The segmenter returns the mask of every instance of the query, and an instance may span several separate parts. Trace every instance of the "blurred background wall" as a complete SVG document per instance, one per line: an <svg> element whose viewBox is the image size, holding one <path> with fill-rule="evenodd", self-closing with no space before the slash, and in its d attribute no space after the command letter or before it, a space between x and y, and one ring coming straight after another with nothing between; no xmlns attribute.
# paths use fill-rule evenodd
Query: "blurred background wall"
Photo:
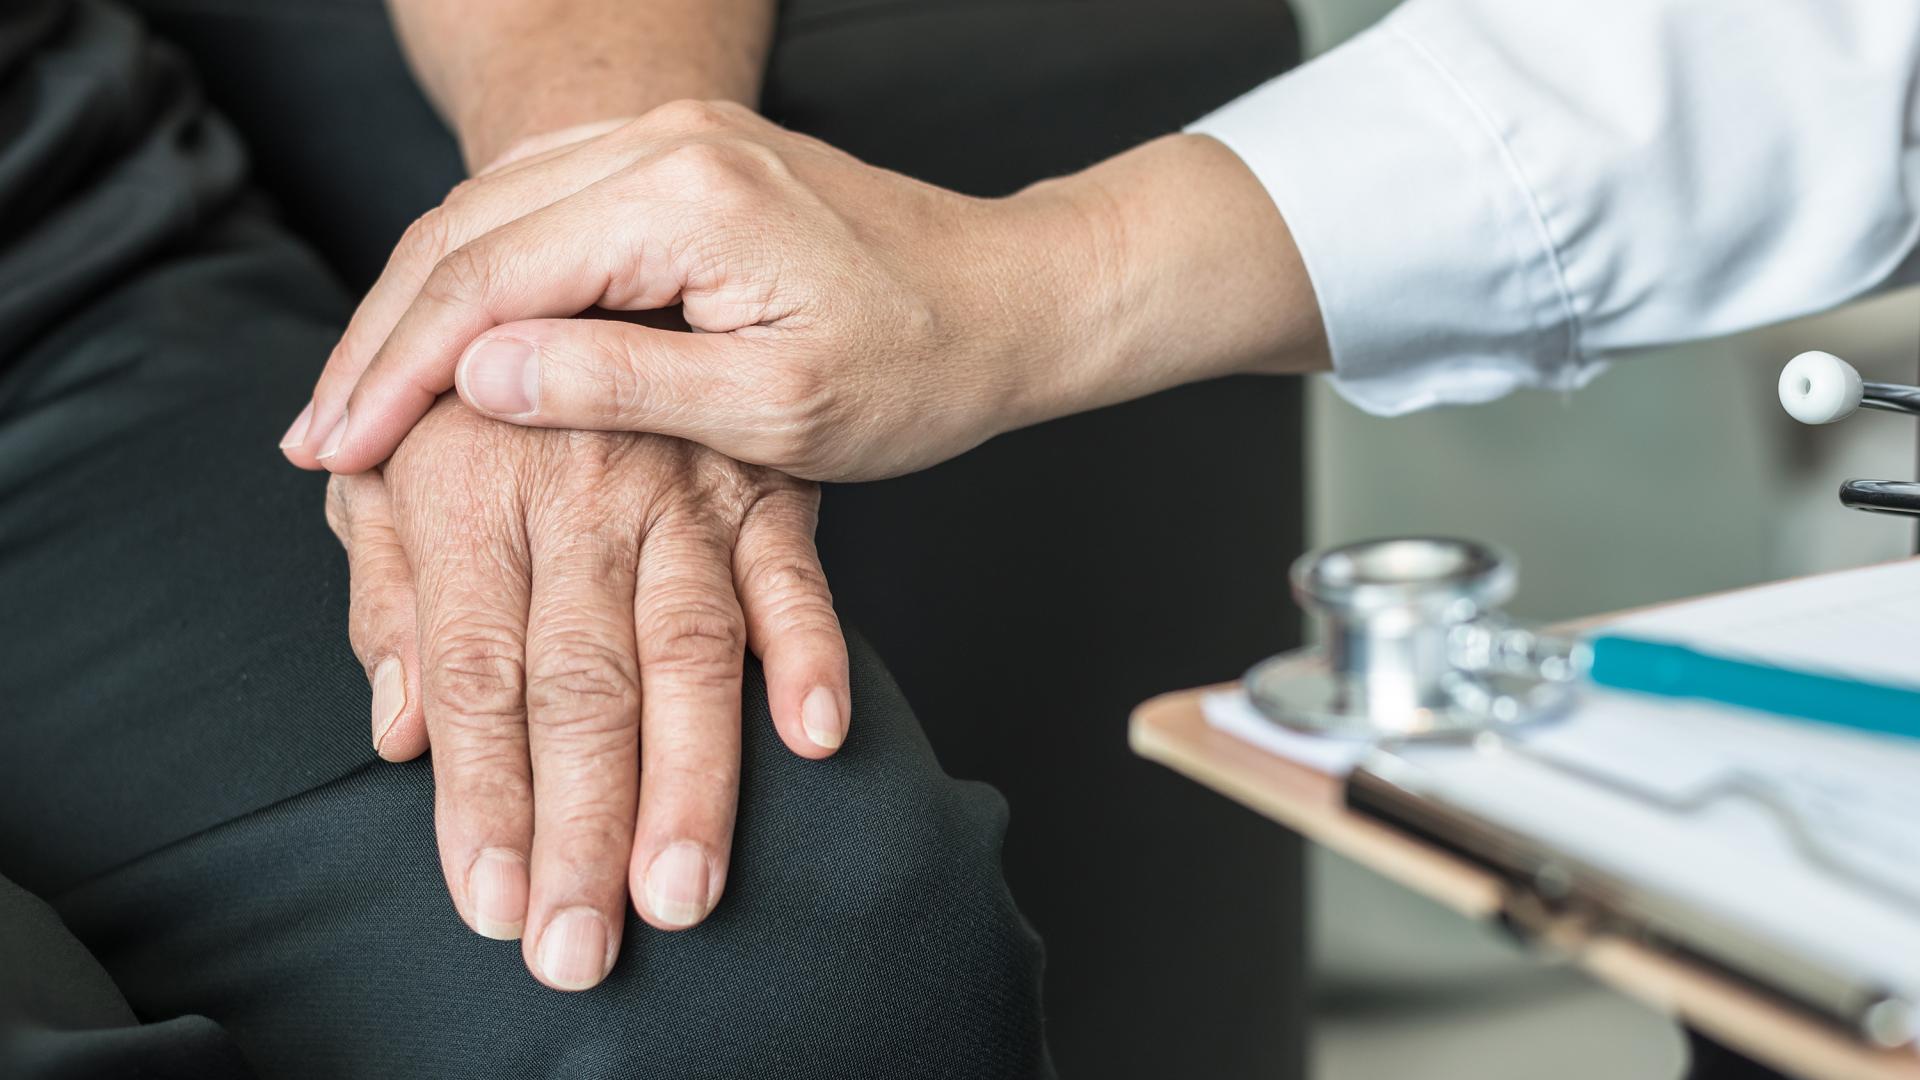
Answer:
<svg viewBox="0 0 1920 1080"><path fill-rule="evenodd" d="M1825 429L1797 426L1778 409L1774 382L1784 361L1806 348L1822 348L1849 359L1870 378L1911 382L1920 372L1920 297L1909 290L1826 315L1712 342L1632 356L1577 395L1526 393L1493 404L1389 420L1367 417L1317 385L1309 406L1311 535L1316 545L1403 532L1451 533L1499 541L1518 553L1524 572L1514 612L1538 620L1584 615L1819 570L1885 560L1912 551L1913 527L1897 519L1842 510L1834 492L1843 477L1914 478L1916 425L1888 414L1864 414ZM1315 1076L1322 1080L1561 1078L1567 1080L1637 1080L1676 1076L1681 1067L1680 1039L1665 1021L1564 969L1542 968L1503 940L1323 852L1316 852L1312 870L1317 992ZM1313 51L1323 51L1378 19L1394 0L1296 0Z"/></svg>

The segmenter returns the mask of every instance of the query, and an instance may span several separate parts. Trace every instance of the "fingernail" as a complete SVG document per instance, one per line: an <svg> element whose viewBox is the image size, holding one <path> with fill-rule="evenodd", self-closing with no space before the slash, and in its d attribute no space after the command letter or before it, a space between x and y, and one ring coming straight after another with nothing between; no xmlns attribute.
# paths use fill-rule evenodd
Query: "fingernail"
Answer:
<svg viewBox="0 0 1920 1080"><path fill-rule="evenodd" d="M538 408L539 364L536 350L525 342L504 338L487 338L477 343L468 354L464 367L463 387L470 400L484 411L503 416L515 416L533 413Z"/></svg>
<svg viewBox="0 0 1920 1080"><path fill-rule="evenodd" d="M709 912L709 863L701 846L688 840L672 844L654 857L646 872L645 895L649 911L661 923L670 928L689 927L701 921Z"/></svg>
<svg viewBox="0 0 1920 1080"><path fill-rule="evenodd" d="M317 460L327 460L336 454L346 434L348 419L347 413L343 411L340 417L330 431L324 442L320 451L315 455Z"/></svg>
<svg viewBox="0 0 1920 1080"><path fill-rule="evenodd" d="M404 708L407 699L404 669L398 657L389 657L377 665L373 679L371 716L373 744L377 752Z"/></svg>
<svg viewBox="0 0 1920 1080"><path fill-rule="evenodd" d="M310 400L287 430L278 444L281 449L288 449L298 447L303 443L312 420L313 404Z"/></svg>
<svg viewBox="0 0 1920 1080"><path fill-rule="evenodd" d="M845 739L845 726L842 720L836 695L825 686L813 688L803 700L801 711L802 726L808 737L820 747L831 750L839 748Z"/></svg>
<svg viewBox="0 0 1920 1080"><path fill-rule="evenodd" d="M523 929L529 890L527 866L523 856L505 849L489 848L481 852L470 869L468 880L468 894L476 929L482 936L498 940L512 940L520 937Z"/></svg>
<svg viewBox="0 0 1920 1080"><path fill-rule="evenodd" d="M551 985L565 990L585 990L599 983L609 968L606 926L600 915L589 908L572 908L562 912L549 922L542 936L538 952L538 960L542 974Z"/></svg>

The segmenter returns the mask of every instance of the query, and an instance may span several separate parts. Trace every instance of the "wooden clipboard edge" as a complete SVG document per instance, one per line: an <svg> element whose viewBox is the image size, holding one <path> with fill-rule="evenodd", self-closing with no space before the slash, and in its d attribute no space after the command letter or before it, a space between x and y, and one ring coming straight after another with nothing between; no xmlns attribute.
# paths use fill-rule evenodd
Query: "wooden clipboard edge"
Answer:
<svg viewBox="0 0 1920 1080"><path fill-rule="evenodd" d="M1514 887L1502 875L1346 808L1342 782L1269 753L1207 725L1199 703L1203 694L1237 687L1230 683L1156 696L1134 710L1128 729L1133 750L1249 807L1306 838L1467 917L1483 921L1504 920L1515 906ZM1584 926L1571 923L1535 927L1537 943L1570 959L1603 983L1785 1073L1815 1080L1920 1080L1920 1054L1867 1047L1831 1023L1717 972L1615 935L1590 935Z"/></svg>
<svg viewBox="0 0 1920 1080"><path fill-rule="evenodd" d="M1377 821L1346 811L1341 781L1258 749L1207 724L1198 706L1201 694L1235 688L1233 683L1153 698L1135 709L1129 727L1129 744L1138 755L1160 763L1230 797L1321 846L1359 862L1469 918L1493 919L1503 911L1505 884L1498 876Z"/></svg>

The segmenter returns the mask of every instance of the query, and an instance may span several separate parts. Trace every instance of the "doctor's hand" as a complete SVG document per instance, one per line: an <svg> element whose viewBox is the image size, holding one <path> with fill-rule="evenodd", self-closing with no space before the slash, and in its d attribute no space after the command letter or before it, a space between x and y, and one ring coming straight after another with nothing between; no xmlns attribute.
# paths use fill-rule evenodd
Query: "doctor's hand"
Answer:
<svg viewBox="0 0 1920 1080"><path fill-rule="evenodd" d="M521 425L666 433L803 477L841 480L891 476L935 463L1008 429L1234 370L1302 370L1324 364L1317 309L1286 228L1259 182L1226 147L1200 136L1169 136L1084 172L1000 199L973 199L882 170L732 106L678 102L597 137L515 162L470 182L408 234L336 349L286 447L294 463L349 474L380 463L441 392L453 385L476 411ZM691 333L603 317L677 305Z"/></svg>
<svg viewBox="0 0 1920 1080"><path fill-rule="evenodd" d="M522 938L527 967L549 987L578 991L602 981L619 950L628 892L642 918L663 931L695 925L713 909L725 886L739 784L743 647L762 657L773 720L791 751L810 759L830 756L846 736L850 699L846 649L812 542L818 489L772 471L739 465L695 444L659 436L541 431L495 423L448 397L430 410L382 471L332 479L327 516L348 550L353 591L349 634L373 685L373 739L382 757L403 761L432 746L439 853L454 906L471 929L493 938Z"/></svg>

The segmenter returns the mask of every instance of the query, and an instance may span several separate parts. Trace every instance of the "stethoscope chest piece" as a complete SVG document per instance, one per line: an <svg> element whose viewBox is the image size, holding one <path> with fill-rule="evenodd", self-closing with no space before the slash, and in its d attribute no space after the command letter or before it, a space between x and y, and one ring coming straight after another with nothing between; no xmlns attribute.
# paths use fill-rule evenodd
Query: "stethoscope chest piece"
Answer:
<svg viewBox="0 0 1920 1080"><path fill-rule="evenodd" d="M1291 569L1291 585L1297 601L1320 620L1322 645L1262 661L1245 675L1245 686L1255 706L1271 720L1298 731L1371 740L1449 736L1523 725L1559 713L1573 695L1572 683L1547 655L1544 664L1533 636L1506 623L1498 611L1514 592L1518 575L1515 560L1500 547L1459 539L1419 537L1360 542L1304 556Z"/></svg>

